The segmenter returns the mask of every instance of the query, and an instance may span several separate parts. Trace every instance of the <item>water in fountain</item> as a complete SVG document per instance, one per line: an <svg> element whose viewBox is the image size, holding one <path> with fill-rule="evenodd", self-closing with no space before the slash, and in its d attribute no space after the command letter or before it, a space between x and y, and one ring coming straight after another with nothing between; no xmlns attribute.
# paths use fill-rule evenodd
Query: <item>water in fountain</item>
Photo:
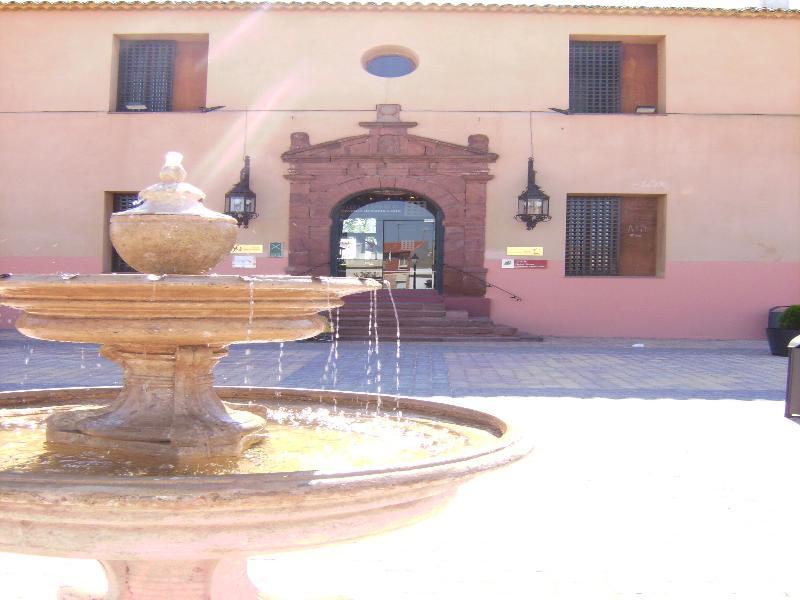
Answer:
<svg viewBox="0 0 800 600"><path fill-rule="evenodd" d="M241 456L218 457L179 462L158 460L105 449L48 444L46 440L46 418L55 412L70 410L93 410L96 406L78 408L74 406L0 410L0 473L23 472L126 476L155 475L175 477L182 476L215 475L234 472L242 474L305 471L361 470L414 464L424 460L442 460L482 447L497 439L492 433L478 428L446 422L422 415L408 416L402 420L366 413L359 403L335 407L330 396L320 405L274 397L254 404L264 407L269 433L268 441L245 450Z"/></svg>

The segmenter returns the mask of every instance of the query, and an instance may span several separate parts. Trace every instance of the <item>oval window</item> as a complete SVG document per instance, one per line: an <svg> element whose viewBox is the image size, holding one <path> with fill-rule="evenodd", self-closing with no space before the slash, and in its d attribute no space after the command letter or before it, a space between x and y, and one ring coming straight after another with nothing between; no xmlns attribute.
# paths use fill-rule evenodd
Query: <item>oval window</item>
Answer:
<svg viewBox="0 0 800 600"><path fill-rule="evenodd" d="M370 74L381 77L390 78L401 77L409 74L417 68L417 62L407 53L398 51L396 48L383 48L374 50L366 54L363 64L364 67Z"/></svg>

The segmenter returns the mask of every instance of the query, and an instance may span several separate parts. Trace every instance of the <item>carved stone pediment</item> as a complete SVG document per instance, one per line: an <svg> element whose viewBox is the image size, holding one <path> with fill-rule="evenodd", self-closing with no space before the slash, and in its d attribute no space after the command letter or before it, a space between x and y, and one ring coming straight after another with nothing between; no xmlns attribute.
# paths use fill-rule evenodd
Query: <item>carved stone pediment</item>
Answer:
<svg viewBox="0 0 800 600"><path fill-rule="evenodd" d="M386 128L379 129L388 129L388 133L379 131L369 134L344 138L290 150L281 155L283 160L290 163L311 162L334 159L343 161L384 160L388 158L397 161L422 162L434 159L438 161L466 161L478 163L488 163L496 161L498 156L485 148L481 139L476 139L474 145L466 146L409 134ZM470 136L474 138L485 138L485 136ZM488 147L488 138L484 145Z"/></svg>
<svg viewBox="0 0 800 600"><path fill-rule="evenodd" d="M281 156L289 164L290 196L289 269L290 274L329 274L331 259L332 216L337 206L354 195L376 189L398 189L424 196L441 209L444 225L444 293L450 295L481 295L485 294L484 275L486 184L492 178L488 166L497 160L497 154L490 152L488 137L482 134L470 135L466 145L409 134L416 123L399 121L399 106L388 118L383 108L397 105L378 105L378 121L360 123L369 133L313 144L307 132L291 133L291 148Z"/></svg>

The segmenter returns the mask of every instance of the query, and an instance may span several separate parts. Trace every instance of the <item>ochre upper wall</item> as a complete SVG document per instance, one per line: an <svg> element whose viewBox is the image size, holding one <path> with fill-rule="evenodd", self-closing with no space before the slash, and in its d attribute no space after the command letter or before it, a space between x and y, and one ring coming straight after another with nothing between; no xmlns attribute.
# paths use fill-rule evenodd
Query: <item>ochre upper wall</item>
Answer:
<svg viewBox="0 0 800 600"><path fill-rule="evenodd" d="M114 75L113 36L132 34L209 34L208 106L223 105L230 109L329 110L368 110L380 102L401 103L405 110L529 111L568 106L568 41L570 36L654 36L662 38L662 97L667 113L715 113L796 114L800 112L800 19L671 16L513 13L509 12L413 12L241 10L155 11L148 10L84 11L5 11L0 17L0 111L106 111L110 108ZM419 69L407 77L386 80L366 74L360 62L367 49L386 44L405 46L420 56Z"/></svg>

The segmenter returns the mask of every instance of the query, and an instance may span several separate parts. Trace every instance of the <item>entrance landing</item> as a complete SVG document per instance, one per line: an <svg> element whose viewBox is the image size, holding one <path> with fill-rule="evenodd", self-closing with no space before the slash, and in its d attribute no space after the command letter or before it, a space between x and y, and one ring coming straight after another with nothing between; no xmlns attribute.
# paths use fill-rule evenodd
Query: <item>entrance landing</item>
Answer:
<svg viewBox="0 0 800 600"><path fill-rule="evenodd" d="M522 333L515 328L496 324L487 316L470 316L466 310L447 310L443 296L433 291L423 290L395 290L393 294L403 341L436 342L540 342L543 338ZM368 340L370 307L370 294L360 294L347 297L344 305L340 310L340 340ZM377 295L376 312L379 337L395 339L396 323L390 296L387 291L379 291Z"/></svg>

